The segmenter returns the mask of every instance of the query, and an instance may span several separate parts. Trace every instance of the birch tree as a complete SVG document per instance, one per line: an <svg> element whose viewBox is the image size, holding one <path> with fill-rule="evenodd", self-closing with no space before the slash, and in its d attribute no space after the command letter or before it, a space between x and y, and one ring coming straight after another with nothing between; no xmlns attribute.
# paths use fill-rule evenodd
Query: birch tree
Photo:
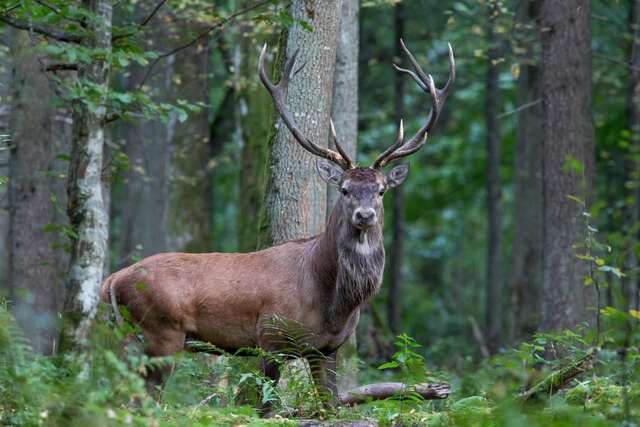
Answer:
<svg viewBox="0 0 640 427"><path fill-rule="evenodd" d="M92 102L76 102L74 106L72 147L68 183L68 213L74 236L72 241L64 313L64 323L61 338L61 348L82 344L87 339L91 322L95 316L99 299L99 290L103 277L104 262L107 252L108 226L108 216L105 208L102 190L102 170L105 136L105 123L107 107L107 95L109 90L111 39L112 2L108 0L83 0L82 5L95 16L89 25L91 35L85 42L88 48L100 50L105 55L97 57L90 62L79 66L78 79L96 89Z"/></svg>

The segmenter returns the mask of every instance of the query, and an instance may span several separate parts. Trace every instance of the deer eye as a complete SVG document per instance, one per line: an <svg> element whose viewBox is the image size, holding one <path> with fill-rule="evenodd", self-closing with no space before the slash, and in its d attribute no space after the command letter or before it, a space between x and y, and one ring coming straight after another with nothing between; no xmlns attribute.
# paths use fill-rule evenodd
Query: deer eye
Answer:
<svg viewBox="0 0 640 427"><path fill-rule="evenodd" d="M343 195L347 195L348 194L348 190L346 188L342 188L341 191L341 192Z"/></svg>
<svg viewBox="0 0 640 427"><path fill-rule="evenodd" d="M380 190L378 194L381 196L383 196L385 192L384 188L383 190Z"/></svg>

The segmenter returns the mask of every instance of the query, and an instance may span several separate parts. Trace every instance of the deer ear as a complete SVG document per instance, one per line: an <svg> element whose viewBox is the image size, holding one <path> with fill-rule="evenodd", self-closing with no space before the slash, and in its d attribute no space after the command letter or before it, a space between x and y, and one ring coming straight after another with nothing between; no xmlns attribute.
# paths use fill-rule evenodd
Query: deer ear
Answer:
<svg viewBox="0 0 640 427"><path fill-rule="evenodd" d="M343 171L340 167L324 160L316 159L316 169L321 178L326 182L332 185L339 185L340 181L342 177Z"/></svg>
<svg viewBox="0 0 640 427"><path fill-rule="evenodd" d="M387 174L387 183L389 187L395 187L399 185L404 181L408 174L409 170L409 164L403 164L393 167Z"/></svg>

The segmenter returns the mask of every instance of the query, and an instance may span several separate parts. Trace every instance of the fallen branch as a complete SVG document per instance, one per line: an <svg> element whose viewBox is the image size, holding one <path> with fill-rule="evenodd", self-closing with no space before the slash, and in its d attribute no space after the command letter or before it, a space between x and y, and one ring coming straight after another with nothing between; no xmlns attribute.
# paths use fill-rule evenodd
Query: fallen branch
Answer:
<svg viewBox="0 0 640 427"><path fill-rule="evenodd" d="M389 382L387 383L376 383L358 387L340 395L339 398L340 403L344 405L352 405L364 403L371 400L380 400L399 395L406 392L414 392L421 396L424 400L431 400L444 399L448 397L450 393L450 385L445 383L424 383L409 387L405 386L403 383L395 382Z"/></svg>
<svg viewBox="0 0 640 427"><path fill-rule="evenodd" d="M563 388L574 378L592 367L593 360L597 354L597 349L590 349L586 354L574 362L565 367L553 372L540 382L528 390L519 395L520 400L528 400L540 394L550 395L554 394Z"/></svg>

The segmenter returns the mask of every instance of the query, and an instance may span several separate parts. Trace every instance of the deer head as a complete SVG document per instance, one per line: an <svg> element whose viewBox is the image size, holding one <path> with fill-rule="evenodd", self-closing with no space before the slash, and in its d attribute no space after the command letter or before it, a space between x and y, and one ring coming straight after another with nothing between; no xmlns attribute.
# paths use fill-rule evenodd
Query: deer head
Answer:
<svg viewBox="0 0 640 427"><path fill-rule="evenodd" d="M397 165L386 174L382 170L385 166L392 162L417 152L426 142L427 137L438 119L455 77L455 63L451 45L448 46L449 60L449 77L443 89L436 88L433 78L424 72L413 55L401 40L402 48L414 70L405 69L393 64L396 70L410 75L422 90L431 95L431 109L424 124L410 140L405 143L402 119L399 125L396 141L376 159L371 167L359 167L353 162L342 148L338 140L333 123L330 121L331 133L337 151L319 146L304 136L291 113L286 106L286 94L290 81L305 65L296 68L297 50L285 63L281 79L277 84L273 84L266 75L264 63L267 45L263 46L259 59L258 69L259 77L271 96L277 111L297 142L310 153L326 160L316 160L316 169L322 179L338 188L341 194L340 199L343 210L350 220L352 226L360 230L364 230L381 220L382 202L383 196L387 189L400 185L407 176L409 169L407 165Z"/></svg>

